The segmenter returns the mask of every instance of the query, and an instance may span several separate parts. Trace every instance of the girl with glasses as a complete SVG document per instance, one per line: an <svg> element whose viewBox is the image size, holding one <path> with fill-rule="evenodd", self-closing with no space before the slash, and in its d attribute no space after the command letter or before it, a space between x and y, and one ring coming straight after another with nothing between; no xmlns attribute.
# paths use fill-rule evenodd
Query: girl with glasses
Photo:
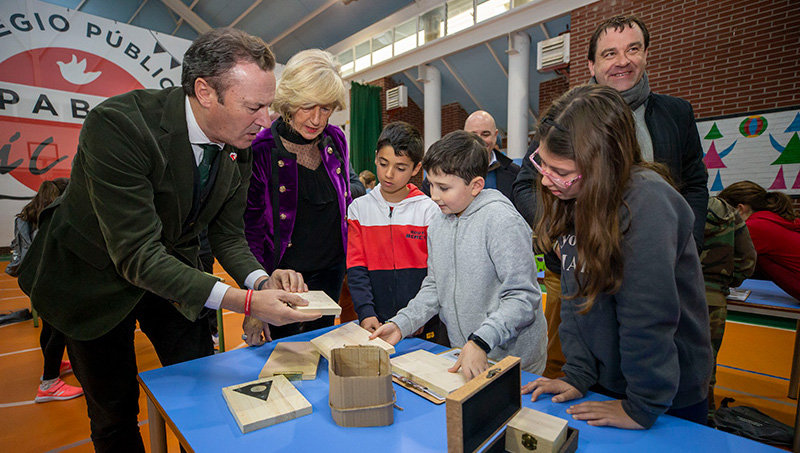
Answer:
<svg viewBox="0 0 800 453"><path fill-rule="evenodd" d="M712 364L703 278L694 239L692 210L682 196L664 179L658 165L644 163L636 137L635 123L630 109L615 89L597 85L577 87L564 95L549 108L539 125L540 148L530 157L541 176L538 181L542 214L535 231L541 248L556 243L562 266L561 344L566 360L563 379L540 378L523 386L523 393L533 392L532 401L548 392L556 403L582 398L590 389L609 396L613 400L578 402L566 411L575 418L593 424L635 429L648 429L663 412L701 423L706 423L708 383Z"/></svg>

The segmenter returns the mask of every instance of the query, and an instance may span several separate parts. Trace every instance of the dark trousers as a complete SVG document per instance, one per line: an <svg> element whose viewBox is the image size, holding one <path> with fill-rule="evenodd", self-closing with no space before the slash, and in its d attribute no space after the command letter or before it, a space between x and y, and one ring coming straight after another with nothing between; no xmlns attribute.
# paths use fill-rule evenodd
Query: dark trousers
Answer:
<svg viewBox="0 0 800 453"><path fill-rule="evenodd" d="M134 340L136 321L152 343L162 365L166 366L213 354L213 345L209 332L208 317L203 317L193 322L188 320L167 301L148 292L125 319L108 333L94 340L80 341L67 337L68 352L75 374L84 390L90 419L92 441L97 452L144 452L144 447L137 423L139 390Z"/></svg>
<svg viewBox="0 0 800 453"><path fill-rule="evenodd" d="M324 270L309 272L301 272L307 285L310 290L319 290L323 291L332 299L338 303L339 298L346 269L345 263L343 262L338 265ZM270 324L270 332L273 340L326 327L332 326L336 316L323 316L315 321L295 323L280 326L274 326Z"/></svg>
<svg viewBox="0 0 800 453"><path fill-rule="evenodd" d="M60 373L60 366L64 353L66 342L64 334L53 328L47 321L42 320L42 327L40 335L40 345L42 350L44 361L42 380L51 380L59 377Z"/></svg>

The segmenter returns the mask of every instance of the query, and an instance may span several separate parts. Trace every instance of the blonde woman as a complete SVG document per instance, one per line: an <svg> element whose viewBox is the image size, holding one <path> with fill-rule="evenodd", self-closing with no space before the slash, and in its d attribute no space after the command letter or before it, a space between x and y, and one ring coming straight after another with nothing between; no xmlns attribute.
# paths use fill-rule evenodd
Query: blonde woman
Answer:
<svg viewBox="0 0 800 453"><path fill-rule="evenodd" d="M360 193L365 193L356 174L350 170L348 150L344 134L339 127L327 123L335 110L344 108L347 90L331 53L316 49L300 51L288 61L279 81L272 107L280 116L268 129L262 130L252 144L253 162L245 219L246 236L253 254L267 271L290 268L301 272L310 290L323 290L334 300L338 300L345 272L345 255L347 236L346 211L353 198L350 184L357 185ZM264 324L254 319L246 319L243 326L248 344L257 345L269 340L332 325L333 315L308 323L298 323L277 327Z"/></svg>

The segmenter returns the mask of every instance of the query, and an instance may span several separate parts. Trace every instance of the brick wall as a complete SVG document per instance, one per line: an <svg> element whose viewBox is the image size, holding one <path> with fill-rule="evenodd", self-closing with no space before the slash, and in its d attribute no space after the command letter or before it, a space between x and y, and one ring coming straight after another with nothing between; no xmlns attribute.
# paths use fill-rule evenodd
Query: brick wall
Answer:
<svg viewBox="0 0 800 453"><path fill-rule="evenodd" d="M551 104L555 100L569 89L569 80L568 76L564 76L540 83L539 88L539 110L540 114L544 113Z"/></svg>
<svg viewBox="0 0 800 453"><path fill-rule="evenodd" d="M646 2L631 0L602 0L571 12L570 85L575 86L589 79L586 56L590 37L597 23L616 14L636 14L647 24L651 37L648 59L648 74L652 91L681 97L691 102L698 118L742 113L800 104L800 7L797 0L746 0L692 1L656 0Z"/></svg>
<svg viewBox="0 0 800 453"><path fill-rule="evenodd" d="M466 120L469 114L466 111L459 103L451 103L441 107L441 132L442 136L453 131L463 129Z"/></svg>

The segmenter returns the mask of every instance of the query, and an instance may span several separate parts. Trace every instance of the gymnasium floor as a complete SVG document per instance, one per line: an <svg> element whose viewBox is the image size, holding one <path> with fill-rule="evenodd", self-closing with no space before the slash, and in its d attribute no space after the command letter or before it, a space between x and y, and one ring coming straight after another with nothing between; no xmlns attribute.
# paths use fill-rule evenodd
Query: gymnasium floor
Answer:
<svg viewBox="0 0 800 453"><path fill-rule="evenodd" d="M40 329L34 328L31 320L0 327L0 427L0 451L33 452L91 452L89 424L83 397L67 401L56 401L38 404L33 402L42 368L42 357L38 341ZM787 398L794 332L789 325L733 316L734 320L728 321L717 372L717 402L727 396L735 398L737 403L754 406L783 422L792 425L794 421L795 402ZM14 278L0 272L0 314L29 307L29 300L19 289ZM245 346L241 339L241 327L242 315L226 311L223 317L226 345L228 350ZM153 349L146 337L137 330L136 347L139 371L149 370L159 366ZM140 401L140 424L145 443L148 444L146 404L142 395ZM167 429L169 451L178 452L178 442ZM68 375L64 378L70 385L78 385L73 375ZM227 278L226 274L217 266L214 273ZM0 262L0 270L5 268L6 262Z"/></svg>

